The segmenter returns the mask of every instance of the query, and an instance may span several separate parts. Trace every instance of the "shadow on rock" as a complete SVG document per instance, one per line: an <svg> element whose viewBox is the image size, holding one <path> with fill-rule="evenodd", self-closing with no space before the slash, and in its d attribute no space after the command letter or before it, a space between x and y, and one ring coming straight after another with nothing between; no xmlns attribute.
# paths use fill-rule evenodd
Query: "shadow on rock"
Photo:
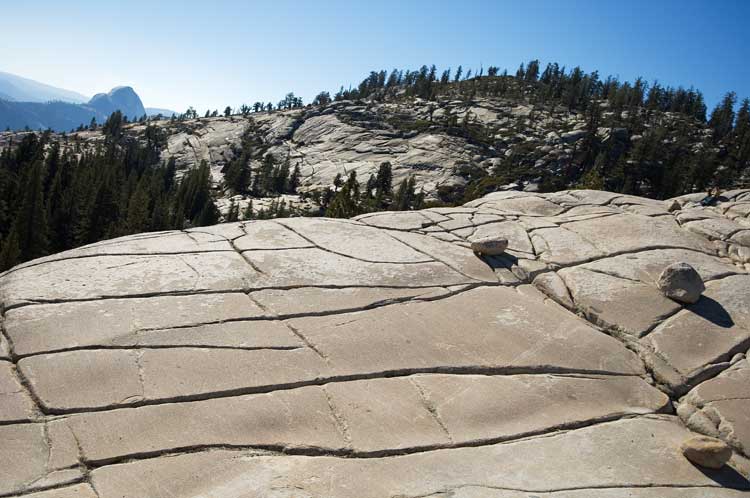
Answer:
<svg viewBox="0 0 750 498"><path fill-rule="evenodd" d="M700 299L697 303L686 307L688 310L698 315L708 321L720 327L727 328L734 326L734 322L731 316L727 311L720 303L713 299L704 295Z"/></svg>
<svg viewBox="0 0 750 498"><path fill-rule="evenodd" d="M487 256L482 256L481 259L493 269L499 269L501 268L510 269L514 266L518 266L518 259L517 257L507 253L501 255Z"/></svg>
<svg viewBox="0 0 750 498"><path fill-rule="evenodd" d="M702 467L695 465L695 468L699 470L707 477L723 487L740 490L750 490L750 481L736 470L728 465L723 466L721 469L715 470Z"/></svg>

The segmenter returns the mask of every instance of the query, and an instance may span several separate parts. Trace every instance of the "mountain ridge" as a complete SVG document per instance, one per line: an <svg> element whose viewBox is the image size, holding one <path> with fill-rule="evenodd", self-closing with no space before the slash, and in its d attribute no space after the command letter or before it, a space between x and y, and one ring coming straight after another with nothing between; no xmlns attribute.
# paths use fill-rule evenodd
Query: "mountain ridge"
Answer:
<svg viewBox="0 0 750 498"><path fill-rule="evenodd" d="M45 103L51 101L64 101L78 104L87 102L89 98L77 92L57 87L28 78L16 75L11 73L0 71L0 98L4 98L3 94L14 101L33 102Z"/></svg>

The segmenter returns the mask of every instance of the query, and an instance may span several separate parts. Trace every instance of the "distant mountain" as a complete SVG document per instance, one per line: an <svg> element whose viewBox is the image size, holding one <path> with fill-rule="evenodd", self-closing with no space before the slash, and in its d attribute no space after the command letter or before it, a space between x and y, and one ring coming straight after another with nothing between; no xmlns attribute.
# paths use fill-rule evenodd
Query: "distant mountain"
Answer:
<svg viewBox="0 0 750 498"><path fill-rule="evenodd" d="M167 109L156 108L146 107L146 114L151 117L152 116L162 115L164 117L168 118L173 115L177 116L181 113Z"/></svg>
<svg viewBox="0 0 750 498"><path fill-rule="evenodd" d="M89 101L88 106L92 107L103 114L108 116L119 109L125 116L132 118L139 118L146 114L146 111L139 96L135 92L132 87L126 86L122 86L112 89L108 94L101 93L96 95Z"/></svg>
<svg viewBox="0 0 750 498"><path fill-rule="evenodd" d="M116 87L108 93L101 93L94 96L91 100L84 104L77 104L59 101L54 101L45 103L35 102L3 100L0 96L0 129L8 128L18 130L27 127L31 129L45 129L50 128L56 131L68 131L82 125L88 125L94 117L99 123L103 123L110 114L118 110L130 118L139 118L147 113L140 98L130 86Z"/></svg>
<svg viewBox="0 0 750 498"><path fill-rule="evenodd" d="M43 103L51 101L60 101L80 104L88 101L88 97L76 92L58 88L29 79L8 73L0 72L0 99L27 102L38 102Z"/></svg>

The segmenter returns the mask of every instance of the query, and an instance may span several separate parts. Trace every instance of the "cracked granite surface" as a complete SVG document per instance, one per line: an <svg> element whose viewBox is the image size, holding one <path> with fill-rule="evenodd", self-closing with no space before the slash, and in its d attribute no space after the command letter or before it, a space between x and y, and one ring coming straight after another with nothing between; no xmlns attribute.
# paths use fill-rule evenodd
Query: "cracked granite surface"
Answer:
<svg viewBox="0 0 750 498"><path fill-rule="evenodd" d="M699 194L664 202L591 190L551 193L497 192L461 207L368 214L353 220L293 219L226 224L183 231L142 234L99 243L26 263L0 275L0 442L0 495L41 498L190 497L432 497L437 498L740 497L750 491L750 377L745 356L750 345L750 191L726 192L715 206L701 206ZM707 284L700 302L684 306L663 297L654 285L662 268L678 260L693 264ZM694 431L721 438L734 448L733 460L719 472L696 468L680 455L679 444ZM510 240L503 256L479 258L468 249L472 240L495 235Z"/></svg>

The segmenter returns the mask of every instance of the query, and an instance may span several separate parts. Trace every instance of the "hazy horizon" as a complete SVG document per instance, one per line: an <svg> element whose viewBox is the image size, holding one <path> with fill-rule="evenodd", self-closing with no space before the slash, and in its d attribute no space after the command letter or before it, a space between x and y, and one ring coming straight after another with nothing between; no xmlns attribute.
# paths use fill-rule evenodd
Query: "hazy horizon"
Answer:
<svg viewBox="0 0 750 498"><path fill-rule="evenodd" d="M5 6L0 24L5 36L0 52L0 70L90 96L121 85L133 86L147 107L169 108L182 113L190 105L200 112L259 101L275 103L289 91L308 102L321 90L334 91L341 85L355 85L372 70L416 68L424 64L436 64L440 70L461 66L475 70L492 65L514 72L519 63L533 58L612 75L631 81L639 76L665 85L694 87L704 92L709 111L727 91L736 91L740 98L750 97L750 71L745 63L750 52L750 36L745 28L750 12L748 4L737 2L634 2L628 10L598 2L578 2L575 8L551 2L528 2L521 5L508 2L471 1L450 5L421 1L405 3L387 1L365 7L349 2L331 1L323 5L285 1L263 2L173 2L115 1L104 4L87 0L59 3L43 0L32 5L16 3Z"/></svg>

